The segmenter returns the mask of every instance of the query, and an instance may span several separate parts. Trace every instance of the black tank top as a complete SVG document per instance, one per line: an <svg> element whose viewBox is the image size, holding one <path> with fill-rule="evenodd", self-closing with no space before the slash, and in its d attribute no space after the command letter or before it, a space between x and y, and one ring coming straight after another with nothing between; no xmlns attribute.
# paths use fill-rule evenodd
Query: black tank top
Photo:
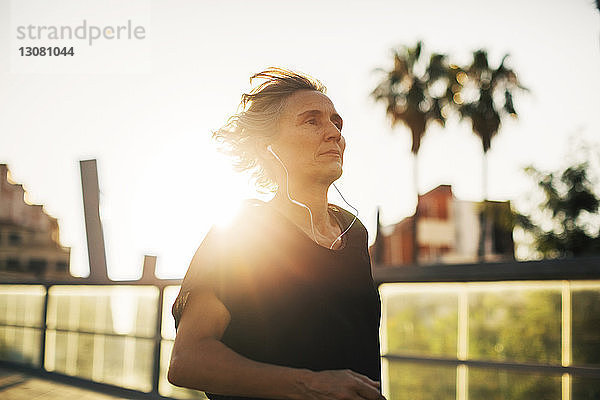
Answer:
<svg viewBox="0 0 600 400"><path fill-rule="evenodd" d="M316 243L288 218L260 200L246 202L232 223L226 228L212 227L193 257L172 310L177 327L187 299L204 285L209 285L230 312L232 318L220 341L238 353L255 361L316 371L332 369L350 369L380 382L380 352L379 341L380 299L372 278L370 261L367 248L367 231L358 218L347 233L343 235L341 248L332 250ZM343 232L349 226L355 216L338 206L329 205ZM247 398L206 393L210 399L218 400Z"/></svg>

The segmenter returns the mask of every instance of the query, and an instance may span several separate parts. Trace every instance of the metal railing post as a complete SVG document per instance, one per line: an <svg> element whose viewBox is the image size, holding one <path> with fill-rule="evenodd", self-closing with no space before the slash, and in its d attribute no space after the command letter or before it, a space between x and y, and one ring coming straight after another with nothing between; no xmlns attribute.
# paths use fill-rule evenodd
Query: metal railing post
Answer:
<svg viewBox="0 0 600 400"><path fill-rule="evenodd" d="M49 291L50 285L44 285L45 290L44 301L42 311L41 327L40 352L40 360L39 367L41 370L45 370L45 363L46 341L47 319L48 303Z"/></svg>
<svg viewBox="0 0 600 400"><path fill-rule="evenodd" d="M161 361L161 350L162 332L161 334L162 326L162 318L163 304L164 292L165 286L161 285L159 288L159 292L157 308L157 319L155 329L154 357L153 363L152 384L152 393L159 396L159 386L161 367L160 363Z"/></svg>

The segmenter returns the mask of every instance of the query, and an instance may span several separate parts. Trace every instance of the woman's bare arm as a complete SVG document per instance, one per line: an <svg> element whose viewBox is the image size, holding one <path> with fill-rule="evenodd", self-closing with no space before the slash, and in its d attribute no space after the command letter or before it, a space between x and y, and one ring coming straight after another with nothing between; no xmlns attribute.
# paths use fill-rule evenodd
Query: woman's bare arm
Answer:
<svg viewBox="0 0 600 400"><path fill-rule="evenodd" d="M223 344L220 340L230 320L229 311L210 289L201 292L198 291L191 296L180 319L171 357L168 379L173 385L226 395L256 397L279 399L309 399L318 400L333 399L380 400L385 398L378 391L378 384L367 377L350 370L335 370L315 372L307 369L299 369L257 362L242 356Z"/></svg>

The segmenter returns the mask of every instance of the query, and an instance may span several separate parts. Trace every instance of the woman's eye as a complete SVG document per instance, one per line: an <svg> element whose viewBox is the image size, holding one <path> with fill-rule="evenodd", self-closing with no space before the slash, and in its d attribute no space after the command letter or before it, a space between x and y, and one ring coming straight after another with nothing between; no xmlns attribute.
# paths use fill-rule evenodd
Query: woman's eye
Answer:
<svg viewBox="0 0 600 400"><path fill-rule="evenodd" d="M314 119L309 119L311 120L307 120L306 123L314 125L318 124L316 123L318 122Z"/></svg>

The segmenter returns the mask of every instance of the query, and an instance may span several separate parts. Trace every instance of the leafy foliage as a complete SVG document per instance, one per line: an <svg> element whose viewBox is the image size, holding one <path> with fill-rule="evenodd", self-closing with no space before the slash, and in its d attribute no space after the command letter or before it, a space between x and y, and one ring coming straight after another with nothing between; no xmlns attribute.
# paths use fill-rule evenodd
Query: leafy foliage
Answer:
<svg viewBox="0 0 600 400"><path fill-rule="evenodd" d="M600 254L600 228L596 232L588 233L582 217L588 214L597 214L600 204L600 198L596 193L588 175L589 163L585 161L569 167L563 171L544 173L531 166L525 167L525 172L535 179L539 188L544 192L545 200L539 207L548 213L553 223L553 229L545 230L533 222L531 216L515 213L515 223L534 235L534 246L545 258L554 258Z"/></svg>

